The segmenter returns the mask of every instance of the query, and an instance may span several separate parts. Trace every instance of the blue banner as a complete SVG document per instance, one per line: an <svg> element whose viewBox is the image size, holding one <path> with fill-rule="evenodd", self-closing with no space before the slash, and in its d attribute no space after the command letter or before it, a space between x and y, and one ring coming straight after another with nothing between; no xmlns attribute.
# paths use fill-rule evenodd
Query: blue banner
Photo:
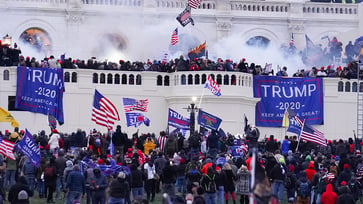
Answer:
<svg viewBox="0 0 363 204"><path fill-rule="evenodd" d="M150 124L150 120L145 116L141 113L125 113L126 115L126 122L128 127L131 126L137 127L141 125L142 124L146 124L144 125L149 126Z"/></svg>
<svg viewBox="0 0 363 204"><path fill-rule="evenodd" d="M287 108L292 109L300 119L305 120L309 124L323 124L324 118L323 100L324 96L323 91L323 83L322 78L288 78L268 76L257 76L253 78L254 97L261 98L261 101L256 104L256 126L277 127L281 127L284 113Z"/></svg>
<svg viewBox="0 0 363 204"><path fill-rule="evenodd" d="M214 130L217 130L219 127L222 121L223 120L215 116L203 111L200 109L199 108L198 117L198 124L203 127L206 128Z"/></svg>
<svg viewBox="0 0 363 204"><path fill-rule="evenodd" d="M286 131L289 132L296 133L294 134L300 135L301 129L301 125L294 119L290 117L289 118L289 125Z"/></svg>
<svg viewBox="0 0 363 204"><path fill-rule="evenodd" d="M27 111L52 115L58 120L60 124L64 124L63 105L64 79L63 78L63 69L43 68L17 67L17 87L15 107Z"/></svg>
<svg viewBox="0 0 363 204"><path fill-rule="evenodd" d="M190 127L190 119L183 117L182 115L175 111L169 108L168 119L168 125L174 127L178 129L189 129Z"/></svg>
<svg viewBox="0 0 363 204"><path fill-rule="evenodd" d="M16 146L19 151L20 151L29 158L31 162L35 167L39 167L40 162L41 158L40 149L39 147L34 140L31 133L26 129L24 137L18 142Z"/></svg>

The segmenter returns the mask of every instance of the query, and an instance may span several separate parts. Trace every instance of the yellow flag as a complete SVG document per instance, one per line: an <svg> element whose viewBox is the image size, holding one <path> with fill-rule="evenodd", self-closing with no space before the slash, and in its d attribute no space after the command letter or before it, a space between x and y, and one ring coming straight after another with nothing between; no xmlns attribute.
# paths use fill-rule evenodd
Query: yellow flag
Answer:
<svg viewBox="0 0 363 204"><path fill-rule="evenodd" d="M14 127L19 127L19 124L9 112L0 107L0 122L11 122L11 125Z"/></svg>
<svg viewBox="0 0 363 204"><path fill-rule="evenodd" d="M287 110L286 108L283 118L282 123L282 127L288 127L289 125L289 116L288 118L289 115Z"/></svg>

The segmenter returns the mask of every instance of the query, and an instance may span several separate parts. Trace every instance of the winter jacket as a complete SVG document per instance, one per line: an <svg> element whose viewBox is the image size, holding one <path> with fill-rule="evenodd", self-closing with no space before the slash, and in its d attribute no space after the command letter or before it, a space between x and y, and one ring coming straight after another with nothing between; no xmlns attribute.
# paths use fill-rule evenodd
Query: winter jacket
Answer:
<svg viewBox="0 0 363 204"><path fill-rule="evenodd" d="M110 196L116 198L126 198L127 193L129 190L129 186L128 182L125 179L117 178L113 180L110 185Z"/></svg>
<svg viewBox="0 0 363 204"><path fill-rule="evenodd" d="M354 204L356 203L353 196L349 190L350 189L346 186L345 185L342 189L341 187L341 193L338 197L336 204Z"/></svg>
<svg viewBox="0 0 363 204"><path fill-rule="evenodd" d="M326 191L322 194L320 202L322 203L320 204L335 204L338 198L337 194L334 191L333 193L333 189L332 184L328 184L326 188Z"/></svg>
<svg viewBox="0 0 363 204"><path fill-rule="evenodd" d="M69 188L69 191L81 192L83 195L85 192L85 179L83 175L78 171L73 171L69 173L67 177L66 188Z"/></svg>
<svg viewBox="0 0 363 204"><path fill-rule="evenodd" d="M142 171L137 169L136 166L134 169L132 166L131 173L131 188L137 188L145 186L143 184L143 180L144 182L145 177Z"/></svg>
<svg viewBox="0 0 363 204"><path fill-rule="evenodd" d="M309 168L305 169L306 175L309 181L312 182L313 177L316 172L314 168L314 167L313 163L309 163L308 167Z"/></svg>
<svg viewBox="0 0 363 204"><path fill-rule="evenodd" d="M18 180L17 183L12 186L9 191L8 196L8 201L12 204L16 203L20 200L18 200L18 195L21 190L25 190L27 193L29 198L33 196L33 192L30 190L26 181L25 177L21 176Z"/></svg>

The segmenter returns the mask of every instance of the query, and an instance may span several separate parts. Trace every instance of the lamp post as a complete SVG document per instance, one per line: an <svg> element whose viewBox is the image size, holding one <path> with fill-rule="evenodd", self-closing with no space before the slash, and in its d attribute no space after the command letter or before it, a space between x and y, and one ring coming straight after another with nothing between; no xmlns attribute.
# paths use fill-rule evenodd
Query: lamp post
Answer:
<svg viewBox="0 0 363 204"><path fill-rule="evenodd" d="M193 133L194 135L195 129L195 114L198 110L198 107L196 107L195 102L197 99L196 97L192 97L192 103L188 106L187 111L190 112L190 137Z"/></svg>

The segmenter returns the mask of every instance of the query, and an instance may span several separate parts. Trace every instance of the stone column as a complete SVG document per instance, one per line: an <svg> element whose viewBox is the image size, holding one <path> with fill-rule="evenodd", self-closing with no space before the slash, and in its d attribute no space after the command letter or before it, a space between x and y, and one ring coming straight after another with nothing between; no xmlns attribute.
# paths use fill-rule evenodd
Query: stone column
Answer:
<svg viewBox="0 0 363 204"><path fill-rule="evenodd" d="M294 37L294 43L298 50L302 50L305 46L305 30L304 26L305 22L304 17L303 8L305 1L303 0L291 0L290 2L290 6L288 22L289 22L288 26L288 30L289 32L287 36L288 36L288 38L286 42L289 42L291 38L292 33Z"/></svg>

